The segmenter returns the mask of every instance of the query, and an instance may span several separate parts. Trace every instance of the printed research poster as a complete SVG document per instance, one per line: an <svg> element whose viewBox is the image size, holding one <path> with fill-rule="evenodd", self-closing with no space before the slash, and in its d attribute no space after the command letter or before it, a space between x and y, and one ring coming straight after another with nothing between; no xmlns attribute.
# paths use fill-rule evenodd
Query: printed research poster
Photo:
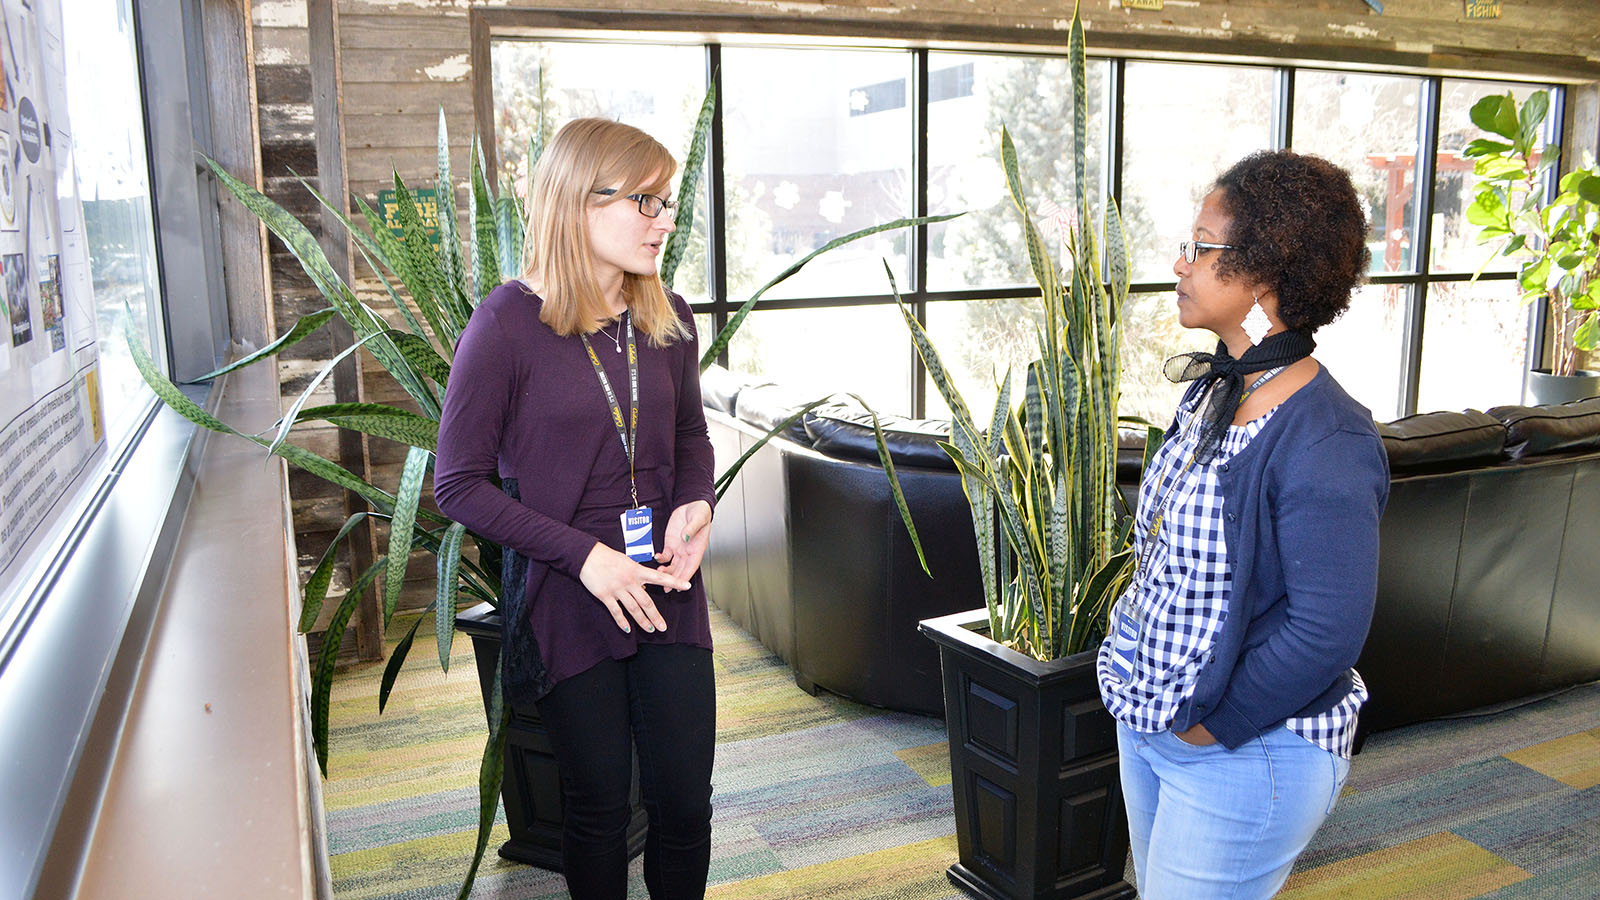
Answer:
<svg viewBox="0 0 1600 900"><path fill-rule="evenodd" d="M91 293L83 216L77 192L65 90L60 0L0 0L0 322L6 330L0 341L0 592L14 578L17 561L60 512L60 502L87 468L104 439L97 375L98 351Z"/></svg>

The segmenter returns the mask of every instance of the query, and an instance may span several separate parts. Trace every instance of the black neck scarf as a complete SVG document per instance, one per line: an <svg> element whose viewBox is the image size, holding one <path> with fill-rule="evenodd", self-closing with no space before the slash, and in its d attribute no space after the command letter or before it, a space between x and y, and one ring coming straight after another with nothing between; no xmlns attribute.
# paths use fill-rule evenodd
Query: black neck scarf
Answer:
<svg viewBox="0 0 1600 900"><path fill-rule="evenodd" d="M1176 383L1199 379L1202 393L1210 389L1211 399L1205 410L1195 410L1203 418L1204 426L1196 453L1196 461L1204 464L1214 458L1244 396L1246 375L1290 365L1310 355L1317 345L1309 331L1288 330L1265 338L1260 344L1253 346L1238 359L1232 357L1225 342L1219 341L1215 353L1199 351L1176 355L1164 363L1164 376Z"/></svg>

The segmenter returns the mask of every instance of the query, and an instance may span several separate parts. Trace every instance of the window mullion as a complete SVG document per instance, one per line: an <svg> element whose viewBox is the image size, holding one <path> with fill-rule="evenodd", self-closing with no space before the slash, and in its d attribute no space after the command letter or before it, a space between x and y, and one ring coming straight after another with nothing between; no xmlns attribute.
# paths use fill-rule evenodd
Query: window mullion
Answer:
<svg viewBox="0 0 1600 900"><path fill-rule="evenodd" d="M725 197L723 127L724 93L721 75L721 45L717 43L706 44L707 82L715 92L711 130L708 141L705 164L708 171L707 251L711 270L709 288L714 329L719 333L726 327L730 314L728 299L725 226L728 220L725 208ZM725 347L716 361L725 367L729 366L730 348Z"/></svg>
<svg viewBox="0 0 1600 900"><path fill-rule="evenodd" d="M1403 355L1400 373L1399 408L1401 416L1415 414L1418 404L1422 347L1427 297L1430 288L1432 224L1442 84L1441 77L1431 76L1422 82L1423 95L1419 110L1418 153L1422 166L1414 175L1413 207L1415 211L1413 269L1420 274L1409 294L1403 332Z"/></svg>
<svg viewBox="0 0 1600 900"><path fill-rule="evenodd" d="M928 114L929 50L922 48L912 51L912 100L911 105L912 145L913 217L928 216ZM928 248L928 225L915 226L910 234L912 297L913 314L926 327L926 307ZM908 335L907 348L910 354L911 378L910 414L914 417L923 417L926 412L926 382L925 367Z"/></svg>
<svg viewBox="0 0 1600 900"><path fill-rule="evenodd" d="M1296 71L1295 67L1286 67L1278 69L1277 92L1278 105L1273 137L1275 149L1287 149L1293 146L1293 129Z"/></svg>

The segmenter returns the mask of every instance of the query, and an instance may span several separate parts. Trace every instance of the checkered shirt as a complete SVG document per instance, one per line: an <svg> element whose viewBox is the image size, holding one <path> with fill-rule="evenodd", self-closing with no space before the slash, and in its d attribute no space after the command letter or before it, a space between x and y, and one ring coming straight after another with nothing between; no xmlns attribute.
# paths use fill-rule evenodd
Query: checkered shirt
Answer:
<svg viewBox="0 0 1600 900"><path fill-rule="evenodd" d="M1193 422L1202 395L1181 405L1177 413L1178 433L1160 448L1141 486L1135 529L1135 558L1146 561L1118 602L1112 616L1125 609L1141 624L1131 679L1124 681L1110 669L1115 627L1100 648L1096 666L1102 697L1112 714L1135 731L1150 733L1168 730L1180 706L1192 694L1198 673L1211 659L1213 645L1227 613L1233 578L1223 528L1223 500L1216 468L1241 451L1269 421L1276 409L1242 426L1230 426L1213 461L1184 468L1197 449L1202 424ZM1354 737L1356 714L1368 694L1352 669L1354 687L1351 694L1329 711L1315 717L1287 720L1286 727L1325 749L1348 758ZM1152 547L1150 530L1158 499L1167 511Z"/></svg>

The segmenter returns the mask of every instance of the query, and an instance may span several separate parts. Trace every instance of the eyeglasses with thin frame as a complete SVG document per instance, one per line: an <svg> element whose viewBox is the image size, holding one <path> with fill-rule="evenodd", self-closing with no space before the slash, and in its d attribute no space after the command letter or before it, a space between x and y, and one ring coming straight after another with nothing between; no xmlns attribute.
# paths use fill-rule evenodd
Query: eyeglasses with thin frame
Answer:
<svg viewBox="0 0 1600 900"><path fill-rule="evenodd" d="M624 199L633 200L637 202L640 213L651 218L656 218L665 210L674 210L678 207L676 201L666 200L653 194L641 193L625 195ZM614 195L618 192L616 188L593 189L592 193L603 195Z"/></svg>
<svg viewBox="0 0 1600 900"><path fill-rule="evenodd" d="M1239 250L1240 248L1234 245L1199 241L1182 241L1179 245L1180 256L1189 264L1194 264L1202 251L1225 249Z"/></svg>

